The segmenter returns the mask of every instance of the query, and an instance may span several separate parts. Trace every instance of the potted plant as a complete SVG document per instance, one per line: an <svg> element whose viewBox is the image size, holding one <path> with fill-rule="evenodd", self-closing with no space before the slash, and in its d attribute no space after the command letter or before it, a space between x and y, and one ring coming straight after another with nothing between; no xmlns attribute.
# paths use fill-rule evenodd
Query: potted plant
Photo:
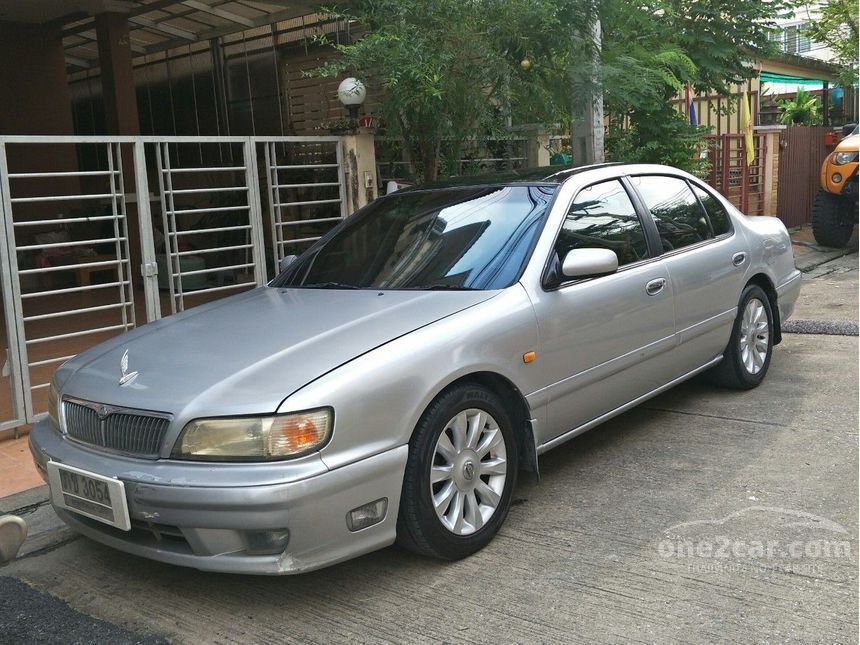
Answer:
<svg viewBox="0 0 860 645"><path fill-rule="evenodd" d="M799 88L794 98L778 102L780 112L779 123L790 126L807 126L820 125L822 121L821 110L821 105L819 99L804 89Z"/></svg>

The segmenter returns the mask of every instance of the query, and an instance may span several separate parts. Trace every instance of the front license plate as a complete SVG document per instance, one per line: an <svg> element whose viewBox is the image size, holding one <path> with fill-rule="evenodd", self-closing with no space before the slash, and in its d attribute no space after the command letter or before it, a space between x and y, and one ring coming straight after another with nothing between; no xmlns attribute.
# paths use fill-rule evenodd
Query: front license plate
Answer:
<svg viewBox="0 0 860 645"><path fill-rule="evenodd" d="M49 461L47 467L52 500L55 505L123 530L130 530L131 526L123 482L117 479L103 476L70 466Z"/></svg>

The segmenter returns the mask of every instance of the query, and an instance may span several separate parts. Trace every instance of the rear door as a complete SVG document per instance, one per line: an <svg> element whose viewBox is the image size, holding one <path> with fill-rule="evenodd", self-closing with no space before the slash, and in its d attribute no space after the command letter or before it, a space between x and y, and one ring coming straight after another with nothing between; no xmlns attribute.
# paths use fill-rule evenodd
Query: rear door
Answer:
<svg viewBox="0 0 860 645"><path fill-rule="evenodd" d="M723 352L729 339L745 271L749 261L745 243L732 229L730 217L718 199L702 186L680 177L665 175L642 175L630 177L630 181L653 218L662 252L662 258L668 270L675 300L675 321L678 346L676 350L676 376L690 371L708 362Z"/></svg>
<svg viewBox="0 0 860 645"><path fill-rule="evenodd" d="M573 248L610 248L618 256L619 270L614 274L586 279L569 280L554 288L538 289L532 296L539 327L541 348L539 361L546 390L547 426L544 438L549 441L655 389L667 381L671 372L671 351L674 344L674 323L672 286L666 264L654 256L656 250L649 245L644 225L622 180L616 178L585 187L574 197L555 242L549 263L558 263Z"/></svg>

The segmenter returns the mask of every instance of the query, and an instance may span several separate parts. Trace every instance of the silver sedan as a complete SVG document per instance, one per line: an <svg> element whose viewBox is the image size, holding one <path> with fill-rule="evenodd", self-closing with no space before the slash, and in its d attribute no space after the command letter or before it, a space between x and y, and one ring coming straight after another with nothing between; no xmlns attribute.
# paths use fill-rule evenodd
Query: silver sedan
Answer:
<svg viewBox="0 0 860 645"><path fill-rule="evenodd" d="M518 470L537 470L540 454L696 374L707 371L717 385L743 389L757 386L765 378L783 321L791 315L800 285L787 230L777 218L747 217L693 176L661 165L610 165L406 190L379 199L346 220L290 263L270 285L148 324L76 356L58 369L50 387L50 416L33 428L29 445L51 489L53 506L64 521L88 537L135 555L211 571L277 574L311 571L398 542L415 552L446 559L462 558L484 547L497 533L510 506Z"/></svg>

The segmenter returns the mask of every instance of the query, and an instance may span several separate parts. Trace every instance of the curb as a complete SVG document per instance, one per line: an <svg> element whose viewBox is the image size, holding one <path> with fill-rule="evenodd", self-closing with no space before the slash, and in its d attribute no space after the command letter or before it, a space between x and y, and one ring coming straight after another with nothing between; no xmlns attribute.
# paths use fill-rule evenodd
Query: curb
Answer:
<svg viewBox="0 0 860 645"><path fill-rule="evenodd" d="M0 498L0 514L19 514L29 508L39 506L49 501L49 488L47 484L43 484L34 488Z"/></svg>
<svg viewBox="0 0 860 645"><path fill-rule="evenodd" d="M797 269L803 273L807 273L824 264L831 261L857 252L856 248L835 249L831 250L823 250L828 247L822 247L810 243L793 241L791 246L798 246L810 250L810 253L802 255L813 255L813 257L799 257L795 252L795 262Z"/></svg>
<svg viewBox="0 0 860 645"><path fill-rule="evenodd" d="M64 524L54 512L49 500L49 490L47 485L44 485L18 493L0 499L0 515L9 514L18 516L25 520L29 528L29 534L18 552L17 559L37 554L53 549L77 538L78 534Z"/></svg>

